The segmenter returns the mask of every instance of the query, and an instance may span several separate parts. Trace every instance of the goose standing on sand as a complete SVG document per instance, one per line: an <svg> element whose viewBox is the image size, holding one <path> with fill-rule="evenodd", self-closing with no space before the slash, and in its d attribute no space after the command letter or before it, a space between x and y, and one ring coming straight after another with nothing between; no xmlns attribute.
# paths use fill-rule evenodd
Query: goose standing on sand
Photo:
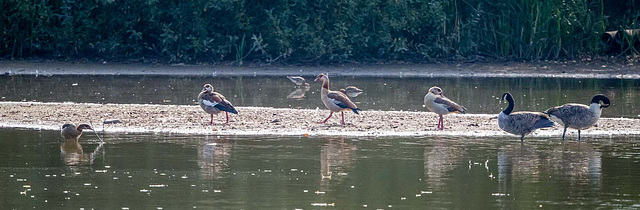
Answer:
<svg viewBox="0 0 640 210"><path fill-rule="evenodd" d="M79 139L82 134L82 131L85 129L93 130L93 129L90 125L86 124L81 124L77 127L73 124L67 123L62 126L61 131L61 136L66 139Z"/></svg>
<svg viewBox="0 0 640 210"><path fill-rule="evenodd" d="M238 114L237 110L233 106L222 94L215 92L213 86L209 84L205 84L201 92L198 96L199 105L203 110L211 115L211 124L213 124L213 114L217 114L216 115L222 111L224 111L226 115L226 124L230 123L229 122L229 118L228 113Z"/></svg>
<svg viewBox="0 0 640 210"><path fill-rule="evenodd" d="M319 74L314 81L322 81L321 98L323 103L331 112L329 116L323 121L320 123L326 123L331 117L334 112L341 112L342 116L341 124L344 126L345 124L344 119L344 115L343 110L352 110L354 113L359 114L358 111L362 111L343 93L338 91L329 91L329 79L327 75L323 74Z"/></svg>
<svg viewBox="0 0 640 210"><path fill-rule="evenodd" d="M516 135L521 135L521 143L524 139L524 136L540 128L551 127L555 124L550 120L548 116L542 113L538 112L512 112L514 107L514 99L510 93L504 93L501 100L508 100L509 106L499 114L498 119L498 123L500 128L506 132Z"/></svg>
<svg viewBox="0 0 640 210"><path fill-rule="evenodd" d="M427 109L439 115L439 119L437 127L438 130L444 130L443 114L444 115L451 113L466 113L466 108L458 104L447 98L443 94L443 90L436 86L430 88L428 92L424 98L424 104Z"/></svg>
<svg viewBox="0 0 640 210"><path fill-rule="evenodd" d="M549 115L553 120L564 126L562 139L563 141L568 127L573 128L578 130L578 141L582 140L580 134L581 130L592 127L598 120L602 112L602 108L606 108L610 106L610 99L601 94L593 96L593 97L589 106L581 104L571 103L558 106L547 109L544 113ZM603 104L599 103L603 101Z"/></svg>
<svg viewBox="0 0 640 210"><path fill-rule="evenodd" d="M351 98L356 97L362 93L364 91L354 86L349 86L343 89L340 89L340 92L344 93Z"/></svg>
<svg viewBox="0 0 640 210"><path fill-rule="evenodd" d="M299 86L308 86L308 82L307 84L306 81L303 77L297 76L287 76L288 79L296 85Z"/></svg>

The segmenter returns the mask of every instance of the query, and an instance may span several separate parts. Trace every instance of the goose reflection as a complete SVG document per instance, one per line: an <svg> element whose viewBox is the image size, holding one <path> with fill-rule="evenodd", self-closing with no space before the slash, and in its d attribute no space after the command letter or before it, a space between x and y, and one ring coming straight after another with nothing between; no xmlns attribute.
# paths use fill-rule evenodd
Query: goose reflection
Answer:
<svg viewBox="0 0 640 210"><path fill-rule="evenodd" d="M355 155L357 150L357 146L353 143L349 142L345 142L343 137L338 139L334 138L329 138L325 140L325 144L321 148L320 156L321 168L321 190L326 190L329 184L329 180L340 180L340 176L341 177L348 173L352 167L355 159Z"/></svg>
<svg viewBox="0 0 640 210"><path fill-rule="evenodd" d="M462 149L458 147L452 146L450 144L447 140L443 141L439 139L432 147L428 147L428 146L424 148L424 173L426 180L429 184L435 188L444 187L446 184L445 179L449 176L449 172L460 166L460 157L464 156L466 152Z"/></svg>
<svg viewBox="0 0 640 210"><path fill-rule="evenodd" d="M535 146L526 144L512 145L501 148L498 154L498 176L502 192L508 192L515 187L511 186L518 180L528 182L538 182L544 178L562 179L561 181L570 183L572 185L590 185L596 188L600 185L601 167L601 153L594 149L593 145L579 142L573 143L563 143L558 145L554 145L553 148L545 148L538 150Z"/></svg>
<svg viewBox="0 0 640 210"><path fill-rule="evenodd" d="M88 165L93 165L96 156L101 150L105 142L100 142L98 146L90 153L84 153L83 147L77 139L72 138L70 139L66 139L62 142L60 146L61 156L64 164L69 166Z"/></svg>
<svg viewBox="0 0 640 210"><path fill-rule="evenodd" d="M308 86L297 86L294 91L290 93L290 94L286 97L290 99L301 100L305 97L306 92L310 90L310 86L306 85Z"/></svg>
<svg viewBox="0 0 640 210"><path fill-rule="evenodd" d="M198 146L198 164L202 177L206 179L216 179L221 178L224 171L228 166L228 162L233 144L228 142L227 139L223 141L215 142L207 142L203 143Z"/></svg>

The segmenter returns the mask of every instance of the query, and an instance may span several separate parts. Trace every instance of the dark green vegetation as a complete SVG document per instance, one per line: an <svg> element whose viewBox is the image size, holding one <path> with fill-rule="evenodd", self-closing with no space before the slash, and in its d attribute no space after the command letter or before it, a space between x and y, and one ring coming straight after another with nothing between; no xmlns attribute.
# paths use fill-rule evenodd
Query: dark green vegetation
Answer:
<svg viewBox="0 0 640 210"><path fill-rule="evenodd" d="M213 63L228 61L241 65L243 61L264 62L285 62L302 63L318 61L358 61L371 62L393 60L428 61L435 59L477 60L492 59L572 59L618 53L607 49L600 39L605 32L633 28L637 25L640 7L636 1L572 0L507 0L357 1L331 0L323 1L289 0L267 1L199 0L101 0L89 1L55 0L48 1L0 0L0 57L11 58L43 57L61 59L77 58L198 63L202 62ZM638 48L621 48L622 54L637 53ZM635 38L622 40L633 44Z"/></svg>

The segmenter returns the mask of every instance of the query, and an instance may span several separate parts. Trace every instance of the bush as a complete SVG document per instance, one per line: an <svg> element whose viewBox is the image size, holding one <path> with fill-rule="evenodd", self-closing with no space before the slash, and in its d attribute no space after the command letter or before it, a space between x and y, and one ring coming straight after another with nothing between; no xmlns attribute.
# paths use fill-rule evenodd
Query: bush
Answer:
<svg viewBox="0 0 640 210"><path fill-rule="evenodd" d="M618 1L611 3L603 1L551 0L547 1L535 0L435 0L429 1L407 0L367 1L334 0L318 1L294 0L254 1L220 0L107 0L85 1L65 0L36 1L6 0L0 3L0 42L0 56L7 58L42 57L61 58L80 58L116 60L139 59L169 62L233 62L241 65L244 60L263 62L276 62L281 61L299 63L318 61L376 61L399 60L426 61L434 59L471 59L479 57L494 59L570 59L586 56L597 56L605 53L599 38L605 31L635 28L640 12L633 1ZM630 49L627 53L637 53L637 49Z"/></svg>

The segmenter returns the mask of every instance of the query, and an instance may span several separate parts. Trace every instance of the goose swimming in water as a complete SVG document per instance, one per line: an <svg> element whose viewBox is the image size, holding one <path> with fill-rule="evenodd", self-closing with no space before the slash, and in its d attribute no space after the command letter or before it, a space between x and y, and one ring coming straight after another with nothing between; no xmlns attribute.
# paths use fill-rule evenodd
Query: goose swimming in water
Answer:
<svg viewBox="0 0 640 210"><path fill-rule="evenodd" d="M436 86L430 88L428 92L424 98L424 104L427 109L439 115L439 119L437 127L438 130L444 130L443 114L444 115L451 113L466 113L466 108L449 99L443 95L443 90Z"/></svg>
<svg viewBox="0 0 640 210"><path fill-rule="evenodd" d="M329 116L323 121L320 123L326 123L331 117L334 112L341 112L342 116L342 120L341 123L343 127L345 125L344 118L344 110L352 110L354 113L359 114L358 111L362 111L343 93L338 91L329 91L329 84L330 84L328 76L324 74L320 74L316 77L315 81L322 81L321 98L323 103L331 112Z"/></svg>
<svg viewBox="0 0 640 210"><path fill-rule="evenodd" d="M215 92L213 86L209 84L205 84L202 90L198 96L199 105L203 110L211 115L211 124L213 124L213 114L217 114L223 111L226 115L226 124L230 123L229 122L229 117L228 112L238 114L237 110L233 106L222 94Z"/></svg>
<svg viewBox="0 0 640 210"><path fill-rule="evenodd" d="M93 129L90 125L86 124L81 124L77 127L73 124L67 123L62 126L61 131L61 136L66 139L79 139L82 134L82 131L85 129L93 130Z"/></svg>
<svg viewBox="0 0 640 210"><path fill-rule="evenodd" d="M567 129L568 128L578 129L578 141L582 140L580 134L581 130L587 129L593 126L598 120L601 114L603 108L606 108L610 106L610 99L601 94L593 96L593 97L589 106L581 104L571 103L549 108L544 113L549 115L553 120L564 126L562 140L564 140Z"/></svg>
<svg viewBox="0 0 640 210"><path fill-rule="evenodd" d="M514 99L510 93L504 93L501 100L508 100L509 106L499 114L498 119L498 123L500 128L506 132L516 135L521 135L521 142L524 140L524 136L540 128L552 127L554 124L547 115L539 112L512 112L514 107Z"/></svg>

